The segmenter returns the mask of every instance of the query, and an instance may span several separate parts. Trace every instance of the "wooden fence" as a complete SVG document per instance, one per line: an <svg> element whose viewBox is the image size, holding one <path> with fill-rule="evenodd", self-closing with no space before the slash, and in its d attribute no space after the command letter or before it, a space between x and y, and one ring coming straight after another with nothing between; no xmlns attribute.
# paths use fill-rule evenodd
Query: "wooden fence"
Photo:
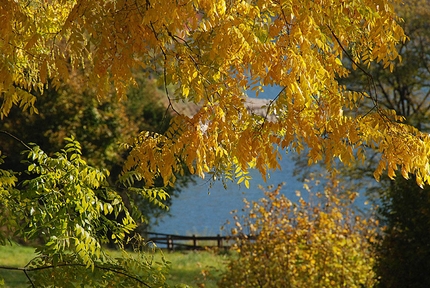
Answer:
<svg viewBox="0 0 430 288"><path fill-rule="evenodd" d="M147 232L147 238L148 242L153 242L158 246L162 248L166 248L169 250L176 250L174 249L183 250L201 250L206 248L215 247L220 248L227 249L231 246L230 243L234 241L238 237L245 237L243 236L220 236L219 234L216 236L198 236L194 235L188 236L176 235L160 233ZM251 240L256 238L251 236L246 236L246 238Z"/></svg>

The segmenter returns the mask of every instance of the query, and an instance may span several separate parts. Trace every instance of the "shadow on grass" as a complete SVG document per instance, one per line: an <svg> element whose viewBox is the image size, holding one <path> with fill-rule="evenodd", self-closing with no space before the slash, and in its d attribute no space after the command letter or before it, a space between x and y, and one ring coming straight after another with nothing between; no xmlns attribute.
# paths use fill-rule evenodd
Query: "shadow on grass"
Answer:
<svg viewBox="0 0 430 288"><path fill-rule="evenodd" d="M28 279L23 271L6 270L0 269L0 277L4 279L4 283L6 288L19 288L28 287L29 285Z"/></svg>

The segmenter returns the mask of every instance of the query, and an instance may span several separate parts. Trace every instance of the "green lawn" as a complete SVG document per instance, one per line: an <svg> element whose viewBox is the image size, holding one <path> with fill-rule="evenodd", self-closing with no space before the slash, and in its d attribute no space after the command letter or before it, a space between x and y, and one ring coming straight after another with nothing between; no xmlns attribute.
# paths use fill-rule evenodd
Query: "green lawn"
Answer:
<svg viewBox="0 0 430 288"><path fill-rule="evenodd" d="M173 252L163 251L165 258L172 263L172 269L167 282L172 286L181 283L187 284L193 287L203 287L208 288L217 287L216 283L219 278L219 274L225 267L226 261L231 257L229 253L218 253L207 251L182 251ZM34 248L15 245L11 246L0 246L0 266L17 267L24 267L29 261L35 257ZM27 280L23 271L17 271L0 269L0 277L4 278L5 282L5 287L15 288L28 287Z"/></svg>
<svg viewBox="0 0 430 288"><path fill-rule="evenodd" d="M217 287L216 283L219 278L220 274L225 268L226 261L231 257L230 254L224 254L202 251L195 252L191 251L186 252L178 252L166 253L166 259L172 262L172 268L168 283L171 284L185 283L193 287ZM203 285L199 286L199 284L205 284Z"/></svg>
<svg viewBox="0 0 430 288"><path fill-rule="evenodd" d="M29 261L35 257L34 248L15 245L12 246L8 245L9 246L0 246L0 266L18 267L23 268ZM19 271L0 269L0 276L4 279L5 283L5 287L29 287L26 285L26 277L23 271Z"/></svg>

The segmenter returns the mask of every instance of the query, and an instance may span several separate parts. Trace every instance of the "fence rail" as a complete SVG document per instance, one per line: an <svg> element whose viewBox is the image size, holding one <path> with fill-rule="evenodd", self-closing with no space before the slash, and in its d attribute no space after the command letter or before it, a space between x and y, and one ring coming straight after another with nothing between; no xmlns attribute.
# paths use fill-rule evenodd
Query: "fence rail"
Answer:
<svg viewBox="0 0 430 288"><path fill-rule="evenodd" d="M255 239L255 236L222 236L218 234L217 236L197 236L195 235L187 236L168 234L161 233L147 232L147 238L148 242L152 242L156 244L161 247L160 245L164 246L169 250L181 249L190 250L200 250L204 249L208 247L214 247L227 249L231 246L229 242L233 242L235 240L240 237L252 240ZM208 244L213 243L213 246Z"/></svg>

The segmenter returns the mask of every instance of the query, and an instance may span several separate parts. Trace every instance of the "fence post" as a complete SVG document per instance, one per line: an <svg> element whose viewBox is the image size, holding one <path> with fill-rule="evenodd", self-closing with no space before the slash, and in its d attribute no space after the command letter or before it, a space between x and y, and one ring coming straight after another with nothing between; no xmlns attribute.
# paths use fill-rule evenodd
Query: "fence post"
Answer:
<svg viewBox="0 0 430 288"><path fill-rule="evenodd" d="M197 243L195 234L192 235L193 239L193 249L196 250L197 248L197 244L196 246Z"/></svg>
<svg viewBox="0 0 430 288"><path fill-rule="evenodd" d="M173 250L173 240L171 235L168 235L167 238L167 246L168 250Z"/></svg>
<svg viewBox="0 0 430 288"><path fill-rule="evenodd" d="M217 234L217 244L218 248L221 248L222 246L222 237L221 239L220 234Z"/></svg>

